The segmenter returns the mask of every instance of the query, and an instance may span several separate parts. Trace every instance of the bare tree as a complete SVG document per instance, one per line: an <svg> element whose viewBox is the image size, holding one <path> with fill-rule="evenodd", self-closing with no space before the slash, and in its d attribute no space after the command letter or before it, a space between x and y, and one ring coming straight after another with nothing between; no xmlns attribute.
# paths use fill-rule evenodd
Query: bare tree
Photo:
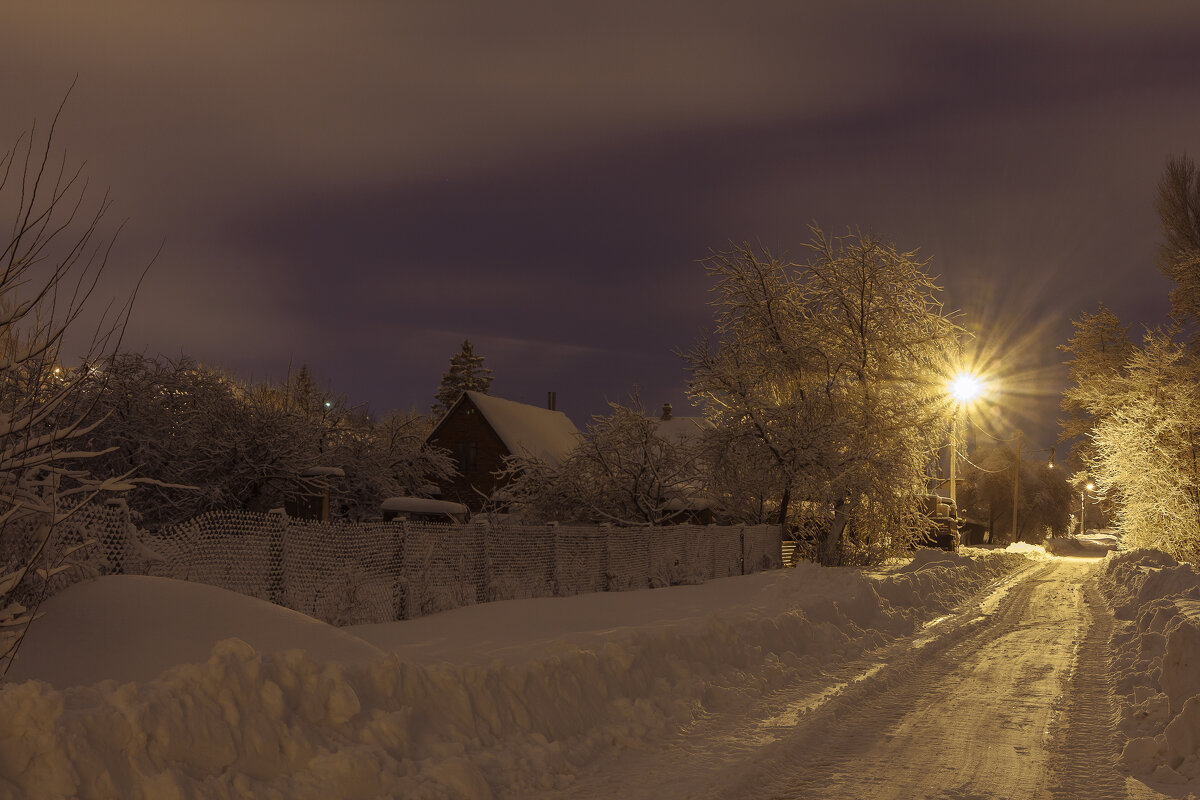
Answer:
<svg viewBox="0 0 1200 800"><path fill-rule="evenodd" d="M64 541L58 534L74 512L101 491L129 488L122 478L93 479L85 468L86 460L99 454L82 443L99 422L90 421L80 387L96 371L102 372L123 331L137 289L124 304L100 316L80 365L64 364L61 355L68 332L77 333L81 318L105 271L118 231L106 235L102 227L111 204L107 193L93 203L81 166L69 166L65 155L54 155L54 133L63 108L61 104L44 136L35 124L0 156L0 212L13 220L0 252L0 678L6 673L53 578L70 566L70 558L87 543Z"/></svg>
<svg viewBox="0 0 1200 800"><path fill-rule="evenodd" d="M1164 275L1176 283L1170 294L1172 314L1176 320L1195 329L1200 322L1200 173L1195 162L1186 154L1169 159L1159 182L1155 207L1160 217L1164 238L1158 253L1158 266Z"/></svg>

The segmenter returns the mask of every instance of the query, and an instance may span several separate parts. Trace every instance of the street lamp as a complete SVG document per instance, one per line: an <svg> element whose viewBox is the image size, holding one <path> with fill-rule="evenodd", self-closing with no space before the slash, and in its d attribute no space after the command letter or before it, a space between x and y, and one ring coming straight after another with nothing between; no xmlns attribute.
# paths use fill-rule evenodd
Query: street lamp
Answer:
<svg viewBox="0 0 1200 800"><path fill-rule="evenodd" d="M1086 492L1092 491L1096 488L1093 482L1087 482L1085 487L1081 489L1081 501L1080 524L1080 536L1084 535L1085 531L1084 526L1085 500L1086 496Z"/></svg>
<svg viewBox="0 0 1200 800"><path fill-rule="evenodd" d="M959 406L967 404L980 394L982 387L980 380L977 376L967 372L960 372L951 379L948 386L949 393L954 402L950 442L951 446L950 455L949 480L950 484L950 500L954 507L957 516L956 475L957 443L957 420Z"/></svg>

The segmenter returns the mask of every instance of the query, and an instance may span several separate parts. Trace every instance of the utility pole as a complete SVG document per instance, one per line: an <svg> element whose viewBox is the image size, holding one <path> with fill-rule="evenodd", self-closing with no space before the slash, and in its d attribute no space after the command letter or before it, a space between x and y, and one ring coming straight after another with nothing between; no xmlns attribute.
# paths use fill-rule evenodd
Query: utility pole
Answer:
<svg viewBox="0 0 1200 800"><path fill-rule="evenodd" d="M1018 429L1016 440L1016 460L1014 466L1013 510L1012 517L1012 543L1017 542L1018 518L1018 503L1020 474L1021 452L1021 442L1022 432Z"/></svg>
<svg viewBox="0 0 1200 800"><path fill-rule="evenodd" d="M956 402L953 410L951 433L951 441L949 465L949 498L952 505L957 509L956 482L957 431L957 417L958 407Z"/></svg>

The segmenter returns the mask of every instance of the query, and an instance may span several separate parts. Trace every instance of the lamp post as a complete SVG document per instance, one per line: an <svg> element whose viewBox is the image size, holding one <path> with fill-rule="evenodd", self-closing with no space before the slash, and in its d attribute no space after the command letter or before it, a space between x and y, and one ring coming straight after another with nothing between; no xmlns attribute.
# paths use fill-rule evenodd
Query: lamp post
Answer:
<svg viewBox="0 0 1200 800"><path fill-rule="evenodd" d="M1085 534L1084 524L1085 502L1086 496L1086 492L1092 491L1096 488L1093 482L1087 482L1085 486L1081 490L1080 523L1080 530L1079 532L1081 536Z"/></svg>
<svg viewBox="0 0 1200 800"><path fill-rule="evenodd" d="M981 387L979 379L970 373L961 372L952 379L949 385L949 393L954 401L950 442L950 463L949 468L950 500L954 507L954 512L957 517L956 469L957 451L957 420L959 407L973 400L980 392Z"/></svg>

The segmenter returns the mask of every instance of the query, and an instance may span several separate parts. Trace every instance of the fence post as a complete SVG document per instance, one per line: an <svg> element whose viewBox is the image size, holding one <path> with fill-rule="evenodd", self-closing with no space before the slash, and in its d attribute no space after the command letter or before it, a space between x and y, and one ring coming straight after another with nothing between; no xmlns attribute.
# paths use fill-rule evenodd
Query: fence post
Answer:
<svg viewBox="0 0 1200 800"><path fill-rule="evenodd" d="M550 553L548 574L546 578L552 598L560 596L559 565L559 530L557 521L553 521L547 524L549 535Z"/></svg>
<svg viewBox="0 0 1200 800"><path fill-rule="evenodd" d="M392 563L393 575L393 615L396 620L403 620L407 618L406 613L407 579L405 575L405 546L406 530L402 519L384 521L384 526L393 541Z"/></svg>
<svg viewBox="0 0 1200 800"><path fill-rule="evenodd" d="M598 585L600 586L602 591L610 591L611 537L609 531L600 526L597 531L596 535L597 539L601 539L603 543L603 554L599 566L600 572Z"/></svg>
<svg viewBox="0 0 1200 800"><path fill-rule="evenodd" d="M489 548L492 526L491 520L486 518L472 520L477 537L476 548L475 601L478 605L487 602L487 589L490 582L490 559Z"/></svg>
<svg viewBox="0 0 1200 800"><path fill-rule="evenodd" d="M275 523L268 528L267 596L269 601L277 605L283 605L284 591L286 580L284 573L285 560L284 555L285 542L288 523L288 515L281 509L272 509L268 514L268 518Z"/></svg>
<svg viewBox="0 0 1200 800"><path fill-rule="evenodd" d="M124 574L124 557L132 535L129 509L125 498L111 498L104 501L105 517L101 530L102 541L100 543L109 568L109 574Z"/></svg>

